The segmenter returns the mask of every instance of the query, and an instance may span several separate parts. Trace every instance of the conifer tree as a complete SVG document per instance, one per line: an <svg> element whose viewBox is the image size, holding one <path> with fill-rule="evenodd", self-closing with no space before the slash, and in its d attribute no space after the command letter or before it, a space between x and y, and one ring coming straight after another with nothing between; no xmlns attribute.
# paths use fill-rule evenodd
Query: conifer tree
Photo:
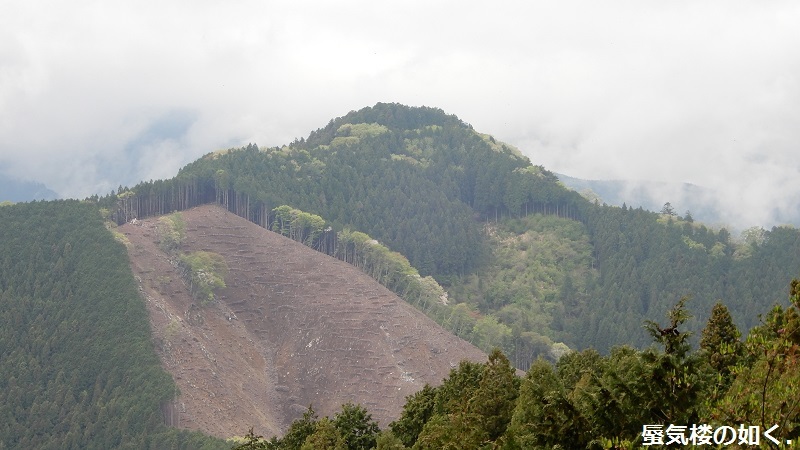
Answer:
<svg viewBox="0 0 800 450"><path fill-rule="evenodd" d="M518 449L539 448L553 448L558 445L562 448L585 448L588 442L584 435L587 425L580 417L575 407L570 400L562 382L549 363L540 358L532 364L521 384L518 398L511 422L506 432L504 445L508 448Z"/></svg>
<svg viewBox="0 0 800 450"><path fill-rule="evenodd" d="M712 309L711 314L706 326L703 330L700 344L700 348L707 352L711 366L726 377L730 372L730 368L737 363L742 351L742 345L740 340L741 334L734 323L726 306L722 302L717 302Z"/></svg>
<svg viewBox="0 0 800 450"><path fill-rule="evenodd" d="M367 450L375 447L377 436L380 430L377 424L365 408L360 405L355 405L352 403L343 404L341 411L336 414L332 422L343 441L345 447L349 450Z"/></svg>
<svg viewBox="0 0 800 450"><path fill-rule="evenodd" d="M504 433L511 419L519 392L519 382L509 361L499 349L494 349L490 355L481 377L480 384L469 404L469 411L476 416L478 422L485 432L490 441L494 441Z"/></svg>
<svg viewBox="0 0 800 450"><path fill-rule="evenodd" d="M644 326L654 339L664 346L663 352L650 349L642 353L642 359L648 367L646 377L648 384L644 387L649 391L646 395L648 407L652 415L650 423L692 423L699 418L701 407L698 403L698 398L703 395L708 383L708 361L696 354L691 354L688 339L691 333L679 329L691 316L686 307L687 297L682 297L668 313L669 326L663 328L655 322L647 320Z"/></svg>
<svg viewBox="0 0 800 450"><path fill-rule="evenodd" d="M315 431L306 438L300 450L345 450L349 447L345 446L344 440L334 424L331 420L326 417L319 420L316 424Z"/></svg>
<svg viewBox="0 0 800 450"><path fill-rule="evenodd" d="M394 435L407 447L412 447L415 443L423 428L433 414L436 390L426 383L423 389L407 397L400 417L397 421L390 423L390 428Z"/></svg>
<svg viewBox="0 0 800 450"><path fill-rule="evenodd" d="M287 450L300 450L306 439L316 431L316 426L318 421L317 416L311 404L300 419L293 421L285 435L281 440L279 448Z"/></svg>

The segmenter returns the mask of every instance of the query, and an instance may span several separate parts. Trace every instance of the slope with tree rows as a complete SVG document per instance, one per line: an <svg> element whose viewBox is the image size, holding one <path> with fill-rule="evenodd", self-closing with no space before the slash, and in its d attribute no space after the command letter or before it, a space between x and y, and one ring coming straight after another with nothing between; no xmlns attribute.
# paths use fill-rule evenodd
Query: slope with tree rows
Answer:
<svg viewBox="0 0 800 450"><path fill-rule="evenodd" d="M174 179L147 182L99 199L118 223L213 201L263 227L273 227L281 206L315 216L324 221L310 244L332 255L338 238L360 233L403 256L421 277L432 276L448 293L448 308L430 307L429 316L487 351L500 346L522 369L537 355L558 355L563 344L576 349L593 347L606 352L615 344L627 343L643 319L665 313L670 307L669 299L689 295L705 314L718 299L725 299L743 327L753 326L758 311L780 299L780 292L800 265L800 233L792 227L776 227L739 243L724 229L712 229L685 217L633 208L593 204L561 185L552 173L534 164L515 149L477 131L459 119L434 108L419 108L393 104L378 104L335 119L309 136L282 147L260 149L255 145L211 153L182 169ZM572 251L539 259L535 276L529 268L516 274L507 268L535 252L558 252L560 234L590 250ZM551 232L543 245L531 246L526 225L532 215L558 218L565 229ZM696 333L705 317L701 316L687 324ZM516 233L519 246L509 246L512 237ZM647 345L645 338L637 338L634 345ZM496 230L505 238L492 238Z"/></svg>

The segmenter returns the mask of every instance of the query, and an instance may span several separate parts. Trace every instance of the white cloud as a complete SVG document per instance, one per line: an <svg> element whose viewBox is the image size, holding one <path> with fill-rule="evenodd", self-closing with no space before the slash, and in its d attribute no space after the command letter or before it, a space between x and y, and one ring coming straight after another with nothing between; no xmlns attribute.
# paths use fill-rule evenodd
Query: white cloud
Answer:
<svg viewBox="0 0 800 450"><path fill-rule="evenodd" d="M800 101L799 6L793 2L716 1L708 2L474 2L254 1L30 2L11 0L0 17L0 163L69 196L81 196L151 177L166 176L208 151L239 144L281 145L324 125L332 118L382 100L440 107L485 131L520 147L533 161L559 172L586 178L650 179L691 182L717 190L722 205L735 208L732 219L768 225L786 217L797 217L796 147L800 137ZM130 145L176 110L192 116L180 134L155 138L133 152ZM119 172L104 168L109 161L122 161L130 170Z"/></svg>

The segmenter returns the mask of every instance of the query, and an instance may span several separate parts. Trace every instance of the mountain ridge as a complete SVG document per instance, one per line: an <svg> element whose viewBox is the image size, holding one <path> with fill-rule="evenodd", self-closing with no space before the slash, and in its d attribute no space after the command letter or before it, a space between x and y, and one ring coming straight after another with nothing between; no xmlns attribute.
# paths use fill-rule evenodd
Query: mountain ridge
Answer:
<svg viewBox="0 0 800 450"><path fill-rule="evenodd" d="M646 210L657 212L661 211L665 203L669 202L676 210L678 214L683 215L688 211L695 220L716 227L730 227L729 223L725 224L717 202L713 199L717 196L714 190L691 183L617 179L610 180L584 179L557 173L558 179L568 187L582 194L591 201L597 199L602 203L620 207L624 205L636 208L640 206Z"/></svg>
<svg viewBox="0 0 800 450"><path fill-rule="evenodd" d="M284 206L318 218L323 228L311 234L311 246L352 255L351 248L338 248L340 233L352 247L352 235L357 232L403 256L420 275L433 277L445 290L465 292L465 297L452 296L448 308L422 308L438 321L487 351L499 346L525 369L532 356L547 356L560 341L576 349L594 347L604 352L620 344L647 345L648 339L639 326L645 319L665 313L673 299L693 295L699 318L688 323L695 333L716 299L728 299L735 318L748 328L764 303L780 300L783 286L790 281L792 264L800 264L800 256L790 251L798 245L797 230L785 227L764 231L745 243L735 240L727 229L710 227L686 218L626 207L593 204L560 182L556 175L442 110L381 103L333 119L325 126L283 147L261 148L255 145L208 154L184 167L173 179L144 183L99 200L117 223L212 202L264 227L272 227ZM530 277L517 277L513 272L492 270L487 265L507 265L486 234L486 224L523 220L530 215L552 216L578 222L592 250L577 272L599 274L579 284L561 266L547 264L541 287ZM518 247L536 251L537 243L520 239ZM481 275L493 271L506 279L489 280ZM388 281L405 280L400 269ZM367 269L380 274L385 267L379 265ZM782 261L769 264L758 262L764 258ZM521 222L510 226L522 235Z"/></svg>
<svg viewBox="0 0 800 450"><path fill-rule="evenodd" d="M0 202L21 202L39 200L54 200L61 197L42 183L34 181L23 180L5 175L0 172Z"/></svg>

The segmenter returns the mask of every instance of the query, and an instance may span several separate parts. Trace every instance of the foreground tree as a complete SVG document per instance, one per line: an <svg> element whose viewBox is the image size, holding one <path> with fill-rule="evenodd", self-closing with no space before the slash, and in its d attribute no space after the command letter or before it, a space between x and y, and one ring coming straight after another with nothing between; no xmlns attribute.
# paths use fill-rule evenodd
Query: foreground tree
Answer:
<svg viewBox="0 0 800 450"><path fill-rule="evenodd" d="M656 424L687 424L696 423L702 412L698 399L702 398L710 380L710 367L704 357L696 353L690 353L691 348L688 341L691 333L679 329L691 316L686 307L687 297L683 297L668 313L669 325L664 328L652 321L646 321L644 327L656 341L663 346L663 353L652 349L642 352L642 358L647 365L646 372L648 383L646 387L649 391L647 397L650 416L647 423Z"/></svg>
<svg viewBox="0 0 800 450"><path fill-rule="evenodd" d="M293 421L283 438L280 441L279 449L284 450L300 450L307 438L313 434L317 429L318 418L311 404L300 419Z"/></svg>
<svg viewBox="0 0 800 450"><path fill-rule="evenodd" d="M702 332L700 347L707 355L710 366L719 373L726 388L729 384L731 370L740 360L743 348L740 340L741 334L734 323L726 306L718 301L712 309L710 318Z"/></svg>
<svg viewBox="0 0 800 450"><path fill-rule="evenodd" d="M319 420L316 424L316 428L314 432L306 438L300 450L346 450L347 448L341 435L332 421L326 417Z"/></svg>
<svg viewBox="0 0 800 450"><path fill-rule="evenodd" d="M511 419L519 392L520 381L506 356L498 349L494 349L491 354L481 376L479 387L469 402L468 411L476 416L479 425L482 429L489 441L494 441L503 435Z"/></svg>
<svg viewBox="0 0 800 450"><path fill-rule="evenodd" d="M588 428L586 421L578 413L562 381L556 374L551 364L539 358L531 366L521 384L520 391L512 418L505 437L505 446L512 449L549 448L560 446L564 448L585 448L589 441L585 433Z"/></svg>
<svg viewBox="0 0 800 450"><path fill-rule="evenodd" d="M415 444L420 433L433 414L436 394L436 389L427 384L423 388L423 389L407 397L400 418L390 424L390 428L394 435L407 447L411 447Z"/></svg>
<svg viewBox="0 0 800 450"><path fill-rule="evenodd" d="M406 448L398 437L393 434L391 430L385 430L380 433L376 439L376 450L405 450Z"/></svg>
<svg viewBox="0 0 800 450"><path fill-rule="evenodd" d="M796 440L800 435L800 312L800 280L794 279L790 286L790 298L791 304L787 309L776 305L765 318L762 324L751 331L744 345L744 355L739 364L731 369L734 379L729 390L712 411L712 418L724 423L748 423L758 425L763 429L768 429L776 424L778 428L771 434L782 442L787 439Z"/></svg>
<svg viewBox="0 0 800 450"><path fill-rule="evenodd" d="M377 436L380 431L378 425L364 407L351 403L343 404L341 411L336 414L332 422L338 432L342 438L345 448L349 450L368 450L375 447Z"/></svg>

